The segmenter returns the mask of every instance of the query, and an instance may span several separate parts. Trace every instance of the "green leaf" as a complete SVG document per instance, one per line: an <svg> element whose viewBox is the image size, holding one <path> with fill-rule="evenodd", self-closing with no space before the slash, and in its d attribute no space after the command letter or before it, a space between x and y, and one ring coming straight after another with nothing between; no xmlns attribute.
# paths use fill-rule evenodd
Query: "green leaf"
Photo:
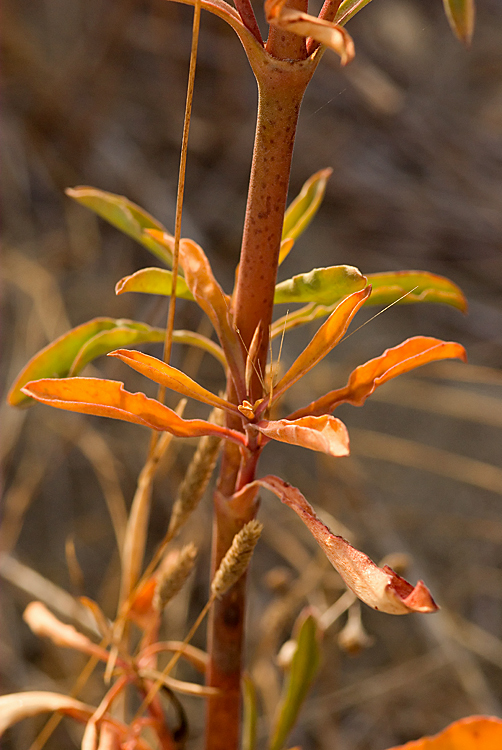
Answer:
<svg viewBox="0 0 502 750"><path fill-rule="evenodd" d="M166 269L153 267L151 268L143 268L131 275L124 277L116 284L115 291L117 295L127 292L136 292L161 295L170 296L172 292L172 272ZM176 297L180 298L193 300L194 299L184 279L178 275L176 286Z"/></svg>
<svg viewBox="0 0 502 750"><path fill-rule="evenodd" d="M76 357L81 349L89 340L102 331L112 329L117 325L117 321L111 318L96 318L73 329L60 337L36 354L23 369L11 388L8 397L8 403L14 406L26 405L32 400L22 393L21 389L27 382L45 377L63 377L68 374Z"/></svg>
<svg viewBox="0 0 502 750"><path fill-rule="evenodd" d="M318 630L316 620L312 615L308 615L305 619L300 628L297 640L297 647L295 651L285 685L272 732L272 739L268 750L282 750L289 734L295 723L301 707L306 697L309 688L318 670L320 659L320 651L318 641Z"/></svg>
<svg viewBox="0 0 502 750"><path fill-rule="evenodd" d="M48 377L59 378L78 374L86 365L97 357L119 348L141 343L165 341L165 329L151 327L145 324L130 320L107 318L94 319L78 326L57 339L39 352L29 361L14 383L8 395L8 403L13 406L28 405L32 400L20 390L27 382ZM225 367L226 361L222 350L218 345L200 334L189 331L173 331L173 342L196 346L206 351L216 358Z"/></svg>
<svg viewBox="0 0 502 750"><path fill-rule="evenodd" d="M276 285L274 299L274 303L298 303L313 302L324 305L331 305L348 295L365 287L368 282L358 269L352 266L341 265L314 269L307 273L297 275Z"/></svg>
<svg viewBox="0 0 502 750"><path fill-rule="evenodd" d="M66 194L91 210L120 230L140 243L167 265L172 266L172 255L166 246L158 243L150 235L143 233L146 228L161 230L159 231L166 232L162 224L141 208L125 197L90 187L86 186L66 189Z"/></svg>
<svg viewBox="0 0 502 750"><path fill-rule="evenodd" d="M101 331L86 342L79 351L68 373L69 376L76 376L89 363L98 357L107 354L117 348L150 342L163 342L165 337L165 328L153 328L145 324L116 320L117 325L113 329Z"/></svg>
<svg viewBox="0 0 502 750"><path fill-rule="evenodd" d="M117 320L117 327L109 331L103 331L92 338L82 347L74 361L68 375L72 376L76 375L90 362L100 356L106 355L118 348L146 343L164 342L165 338L165 329L151 327L146 324ZM173 343L195 346L209 353L219 361L225 369L226 360L222 349L214 342L202 335L188 330L173 330L172 335ZM119 325L123 322L127 325Z"/></svg>
<svg viewBox="0 0 502 750"><path fill-rule="evenodd" d="M420 271L403 271L374 274L366 274L367 282L372 285L372 293L364 305L389 305L395 303L403 304L422 303L441 303L450 305L464 312L467 310L467 302L460 288L448 279L428 272ZM326 317L333 312L337 303L325 305L313 301L299 309L291 312L275 321L271 327L271 339L275 338L284 332L322 317Z"/></svg>
<svg viewBox="0 0 502 750"><path fill-rule="evenodd" d="M354 16L372 0L343 0L340 4L334 19L333 23L343 26Z"/></svg>
<svg viewBox="0 0 502 750"><path fill-rule="evenodd" d="M283 228L282 238L283 242L279 259L279 263L282 263L292 247L293 243L286 243L285 240L290 239L295 240L302 234L314 217L323 199L325 193L327 181L332 172L332 168L326 168L312 175L304 184L300 192L287 209L285 214Z"/></svg>
<svg viewBox="0 0 502 750"><path fill-rule="evenodd" d="M257 729L258 713L256 691L253 683L249 675L244 674L242 683L243 691L243 715L242 738L241 750L255 750L257 737Z"/></svg>
<svg viewBox="0 0 502 750"><path fill-rule="evenodd" d="M397 301L401 304L407 304L424 302L445 303L466 313L467 305L465 297L458 286L446 278L432 273L420 271L403 271L372 274L367 275L368 283L372 284L372 292L366 305L387 305Z"/></svg>
<svg viewBox="0 0 502 750"><path fill-rule="evenodd" d="M460 41L461 41L469 48L474 30L475 14L475 4L474 0L443 0L446 15L453 31Z"/></svg>

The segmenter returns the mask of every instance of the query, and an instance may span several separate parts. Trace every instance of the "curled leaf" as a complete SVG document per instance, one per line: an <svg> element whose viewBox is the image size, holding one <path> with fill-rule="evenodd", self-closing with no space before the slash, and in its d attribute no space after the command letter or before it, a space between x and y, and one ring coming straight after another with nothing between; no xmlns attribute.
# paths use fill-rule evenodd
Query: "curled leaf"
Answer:
<svg viewBox="0 0 502 750"><path fill-rule="evenodd" d="M94 712L94 708L67 696L50 692L34 691L0 696L0 737L7 728L21 720L41 713L58 711L69 715L82 721L86 721Z"/></svg>
<svg viewBox="0 0 502 750"><path fill-rule="evenodd" d="M285 7L285 0L265 0L265 10L267 22L285 30L306 38L310 37L321 44L331 49L341 57L341 65L344 66L352 60L355 53L353 41L349 34L340 26L300 11Z"/></svg>
<svg viewBox="0 0 502 750"><path fill-rule="evenodd" d="M374 609L390 614L400 615L412 612L430 613L439 609L422 581L418 582L415 587L399 576L386 564L382 569L363 553L353 547L343 538L335 535L320 520L301 492L277 477L270 475L256 482L273 492L301 518L346 584L361 600Z"/></svg>
<svg viewBox="0 0 502 750"><path fill-rule="evenodd" d="M66 648L72 648L88 654L95 655L106 660L107 656L107 652L95 644L86 636L78 631L72 626L61 622L56 616L51 613L43 603L35 601L28 605L23 614L23 618L33 632L40 637L48 637L58 646Z"/></svg>
<svg viewBox="0 0 502 750"><path fill-rule="evenodd" d="M342 301L338 305L328 318L320 327L308 345L291 366L274 389L274 401L311 369L335 347L344 335L353 317L368 297L371 291L371 286L350 295Z"/></svg>
<svg viewBox="0 0 502 750"><path fill-rule="evenodd" d="M141 244L161 260L171 267L172 264L172 254L166 245L159 243L143 231L148 228L166 232L162 224L141 208L125 197L87 186L81 186L74 188L70 188L65 191L67 195L93 211L114 226Z"/></svg>
<svg viewBox="0 0 502 750"><path fill-rule="evenodd" d="M170 296L172 292L172 272L166 269L152 267L150 268L143 268L131 275L124 277L116 284L115 291L117 295L127 292L135 292ZM176 286L176 297L186 299L194 299L183 277L178 276Z"/></svg>
<svg viewBox="0 0 502 750"><path fill-rule="evenodd" d="M474 30L475 16L475 4L474 0L443 0L446 15L453 31L460 41L468 47L470 46Z"/></svg>
<svg viewBox="0 0 502 750"><path fill-rule="evenodd" d="M404 745L393 747L388 750L498 750L502 745L502 720L496 717L484 716L471 716L452 723L445 729L436 735L429 737L424 737L416 741L409 742Z"/></svg>
<svg viewBox="0 0 502 750"><path fill-rule="evenodd" d="M383 354L359 366L351 373L347 385L343 388L332 391L291 415L294 419L307 414L327 414L342 403L347 402L357 406L362 406L368 396L374 392L375 388L397 376L433 361L454 358L466 360L465 348L456 342L446 342L430 337L419 336L408 339L397 346L386 350Z"/></svg>
<svg viewBox="0 0 502 750"><path fill-rule="evenodd" d="M239 414L238 408L233 404L222 398L213 394L181 371L154 357L135 350L120 349L110 353L108 356L115 357L155 382L184 395L218 408L234 413Z"/></svg>
<svg viewBox="0 0 502 750"><path fill-rule="evenodd" d="M352 39L342 27L331 22L285 6L285 0L265 0L265 11L267 22L280 28L306 38L310 37L319 43L328 47L340 55L342 67L354 58L354 45Z"/></svg>
<svg viewBox="0 0 502 750"><path fill-rule="evenodd" d="M290 303L313 302L328 306L351 294L364 288L368 282L358 269L352 266L340 265L313 269L307 273L296 275L276 285L274 299L274 303Z"/></svg>
<svg viewBox="0 0 502 750"><path fill-rule="evenodd" d="M258 430L268 438L317 451L336 457L349 455L349 438L346 427L340 420L330 416L308 416L295 420L282 419L275 421L262 421L256 425Z"/></svg>
<svg viewBox="0 0 502 750"><path fill-rule="evenodd" d="M169 432L177 437L197 437L205 435L213 435L231 440L239 445L246 445L246 440L243 433L199 419L187 420L183 419L170 409L154 399L149 398L143 393L131 393L125 390L122 382L92 378L66 378L64 379L44 379L28 383L22 390L28 395L43 403L65 410L114 418L146 426L152 429Z"/></svg>

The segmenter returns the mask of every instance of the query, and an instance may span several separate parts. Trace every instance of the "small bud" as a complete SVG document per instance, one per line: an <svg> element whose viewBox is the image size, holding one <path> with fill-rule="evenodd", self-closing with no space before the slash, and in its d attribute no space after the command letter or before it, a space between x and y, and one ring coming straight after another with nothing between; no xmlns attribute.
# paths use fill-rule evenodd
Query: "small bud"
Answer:
<svg viewBox="0 0 502 750"><path fill-rule="evenodd" d="M361 610L359 602L355 602L349 609L347 623L338 635L338 644L344 651L351 655L357 655L360 651L373 645L374 639L365 632L361 618Z"/></svg>
<svg viewBox="0 0 502 750"><path fill-rule="evenodd" d="M276 662L278 666L282 668L283 670L287 670L291 666L292 660L296 652L298 645L297 641L291 638L282 645L276 658Z"/></svg>

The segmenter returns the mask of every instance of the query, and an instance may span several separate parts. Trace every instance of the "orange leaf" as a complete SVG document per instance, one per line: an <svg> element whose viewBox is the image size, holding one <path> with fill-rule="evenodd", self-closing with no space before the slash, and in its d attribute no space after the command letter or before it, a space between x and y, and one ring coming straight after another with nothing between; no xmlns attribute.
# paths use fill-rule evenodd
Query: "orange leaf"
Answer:
<svg viewBox="0 0 502 750"><path fill-rule="evenodd" d="M459 344L454 342L445 342L431 337L417 336L409 339L397 346L386 350L383 354L358 367L351 373L347 385L343 388L332 391L303 408L295 412L290 418L297 418L307 414L313 414L317 415L330 413L335 408L342 403L347 402L357 406L362 406L367 397L373 393L376 387L401 374L405 373L430 362L450 358L458 358L465 361L466 357L465 349Z"/></svg>
<svg viewBox="0 0 502 750"><path fill-rule="evenodd" d="M225 400L213 394L179 370L154 357L135 350L119 349L107 355L120 359L132 368L154 381L184 395L210 405L237 414L241 414L236 406Z"/></svg>
<svg viewBox="0 0 502 750"><path fill-rule="evenodd" d="M387 565L380 569L368 556L353 547L342 537L334 535L319 519L300 491L277 477L270 475L256 482L273 492L301 518L346 584L361 600L374 609L391 614L399 615L414 612L430 613L439 609L422 581L418 582L415 587L399 576Z"/></svg>
<svg viewBox="0 0 502 750"><path fill-rule="evenodd" d="M122 382L92 378L65 378L63 379L44 379L28 383L23 389L26 394L43 403L59 408L71 411L109 417L143 425L161 431L166 431L178 437L197 437L205 435L213 435L231 440L240 445L246 445L246 437L239 432L200 419L184 420L172 410L155 400L147 397L142 393L131 393L125 390Z"/></svg>
<svg viewBox="0 0 502 750"><path fill-rule="evenodd" d="M356 292L343 299L327 319L320 327L310 342L275 387L273 394L273 402L277 399L290 387L308 372L336 346L343 336L356 312L364 303L371 293L371 287L369 286L364 289Z"/></svg>
<svg viewBox="0 0 502 750"><path fill-rule="evenodd" d="M267 22L280 28L296 34L305 38L311 37L316 41L335 51L341 57L341 65L344 66L353 59L355 53L353 40L347 32L341 26L308 14L285 6L285 0L265 0L265 12Z"/></svg>
<svg viewBox="0 0 502 750"><path fill-rule="evenodd" d="M416 741L409 742L404 745L393 747L388 750L499 750L502 746L502 720L496 717L476 716L470 716L453 723L440 733L434 736L422 738Z"/></svg>
<svg viewBox="0 0 502 750"><path fill-rule="evenodd" d="M179 259L185 275L185 280L194 298L212 322L226 356L234 381L240 401L245 397L244 372L244 359L241 344L231 321L231 298L224 293L214 276L208 259L203 250L198 244L189 239L182 239L180 243L180 250ZM159 242L165 242L171 249L173 240L171 236L157 230L146 230L150 235Z"/></svg>
<svg viewBox="0 0 502 750"><path fill-rule="evenodd" d="M349 438L346 427L340 420L330 416L325 415L318 417L309 416L296 420L263 421L256 425L259 431L267 437L282 442L303 447L337 457L349 455Z"/></svg>

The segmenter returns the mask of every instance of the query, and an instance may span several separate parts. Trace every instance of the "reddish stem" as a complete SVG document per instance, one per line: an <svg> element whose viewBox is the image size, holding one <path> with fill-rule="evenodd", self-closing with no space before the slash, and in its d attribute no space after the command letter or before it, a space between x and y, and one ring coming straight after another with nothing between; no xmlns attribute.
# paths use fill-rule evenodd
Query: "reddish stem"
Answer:
<svg viewBox="0 0 502 750"><path fill-rule="evenodd" d="M255 142L239 270L234 299L234 319L247 351L259 324L264 334L255 359L258 372L264 373L268 351L268 341L292 154L300 105L305 90L316 66L317 62L295 58L304 48L295 39L289 59L277 59L266 54L253 57L252 63L259 87L259 102ZM240 699L245 606L245 575L213 606L208 627L208 650L210 658L206 684L220 689L223 694L208 699L206 731L206 750L236 750L239 745L240 723ZM245 451L226 443L215 501L212 568L213 574L230 546L234 536L257 513L256 490L233 501L231 495L245 484L254 480L258 448L254 451ZM252 403L263 395L263 382L256 372L251 383L249 398ZM230 382L226 395L234 401L235 395ZM229 416L226 423L233 427L234 416Z"/></svg>
<svg viewBox="0 0 502 750"><path fill-rule="evenodd" d="M255 142L239 269L235 293L235 324L248 350L258 324L262 325L263 334L256 358L256 370L264 374L268 351L268 333L271 320L281 238L295 135L300 106L310 75L306 76L307 67L298 71L293 62L274 65L271 61L267 77L259 81L259 101ZM259 376L255 371L249 396L251 403L263 395L263 387Z"/></svg>
<svg viewBox="0 0 502 750"><path fill-rule="evenodd" d="M235 6L244 24L255 37L260 44L263 45L263 41L250 0L235 0Z"/></svg>

